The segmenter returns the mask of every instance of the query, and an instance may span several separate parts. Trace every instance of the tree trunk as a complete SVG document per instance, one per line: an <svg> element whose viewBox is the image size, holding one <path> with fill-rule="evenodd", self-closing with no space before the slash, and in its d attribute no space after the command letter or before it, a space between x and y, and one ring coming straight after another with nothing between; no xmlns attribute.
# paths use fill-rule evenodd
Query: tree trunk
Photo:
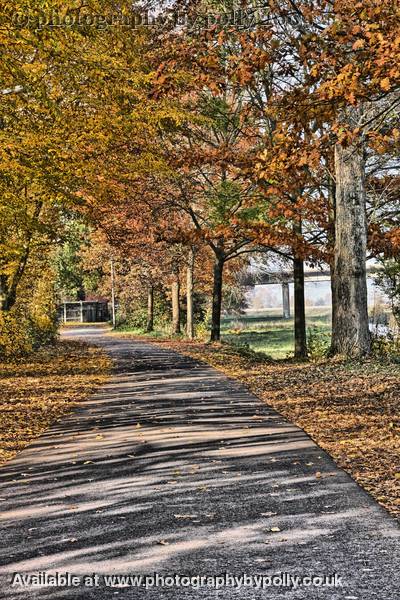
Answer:
<svg viewBox="0 0 400 600"><path fill-rule="evenodd" d="M363 148L354 146L345 147L336 143L335 152L336 199L336 212L334 258L333 272L334 280L332 287L333 296L332 351L335 354L357 357L370 353L370 336L368 322L368 313L366 267L367 228L365 179L365 164Z"/></svg>
<svg viewBox="0 0 400 600"><path fill-rule="evenodd" d="M4 277L4 283L1 288L3 288L1 292L2 296L2 300L1 307L3 311L8 311L12 309L17 300L17 290L25 270L29 256L30 252L30 245L27 245L22 254L19 261L17 269L14 272L11 278L9 285Z"/></svg>
<svg viewBox="0 0 400 600"><path fill-rule="evenodd" d="M223 253L217 253L215 259L213 276L213 285L212 308L211 341L220 341L221 310L222 306L222 292L223 274L223 270L225 259Z"/></svg>
<svg viewBox="0 0 400 600"><path fill-rule="evenodd" d="M151 333L154 329L154 289L152 285L151 284L148 288L147 307L147 322L146 331Z"/></svg>
<svg viewBox="0 0 400 600"><path fill-rule="evenodd" d="M7 290L7 276L2 274L0 274L0 310L3 311L5 310L6 290Z"/></svg>
<svg viewBox="0 0 400 600"><path fill-rule="evenodd" d="M179 272L177 269L174 273L174 277L171 288L172 296L172 334L177 335L181 333L180 320L180 289Z"/></svg>
<svg viewBox="0 0 400 600"><path fill-rule="evenodd" d="M304 263L302 259L295 257L293 266L294 272L294 311L295 315L294 319L295 339L295 358L303 359L307 357L306 321L305 312L305 297L304 274Z"/></svg>
<svg viewBox="0 0 400 600"><path fill-rule="evenodd" d="M187 270L186 294L187 310L187 316L186 331L188 339L193 339L194 335L193 307L193 289L194 267L194 252L193 247L190 247L188 255Z"/></svg>
<svg viewBox="0 0 400 600"><path fill-rule="evenodd" d="M0 293L1 301L1 311L7 311L11 310L17 300L17 293L20 282L24 274L30 254L33 235L33 231L31 229L28 233L17 267L10 279L7 277L2 276ZM39 218L43 204L44 202L40 201L35 204L34 211L32 217L32 221L34 222ZM25 188L25 197L27 200L27 188Z"/></svg>
<svg viewBox="0 0 400 600"><path fill-rule="evenodd" d="M290 319L290 297L289 284L288 282L284 282L280 285L282 285L282 294L283 314L283 318L286 319Z"/></svg>
<svg viewBox="0 0 400 600"><path fill-rule="evenodd" d="M337 289L336 275L333 262L330 266L330 283L332 303L331 312L331 316L332 332L333 330L333 323L335 323L337 319L337 293L336 289ZM334 354L333 353L332 341L331 343L330 354Z"/></svg>
<svg viewBox="0 0 400 600"><path fill-rule="evenodd" d="M329 217L332 225L330 234L328 238L331 246L334 247L335 235L336 211L336 183L333 177L329 175L328 178L329 186L328 184L329 202L330 209L329 213ZM336 282L336 273L335 273L333 261L331 261L330 266L330 282L332 303L331 314L331 325L336 319L336 302L335 300L337 295L335 290Z"/></svg>

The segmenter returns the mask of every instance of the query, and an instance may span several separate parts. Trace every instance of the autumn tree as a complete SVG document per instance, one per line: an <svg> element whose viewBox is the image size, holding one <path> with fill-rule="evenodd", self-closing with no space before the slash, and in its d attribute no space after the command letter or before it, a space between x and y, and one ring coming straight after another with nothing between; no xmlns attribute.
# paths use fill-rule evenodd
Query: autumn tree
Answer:
<svg viewBox="0 0 400 600"><path fill-rule="evenodd" d="M100 29L87 25L76 27L52 27L42 23L43 16L36 2L13 3L12 11L5 10L1 17L0 42L3 58L1 67L0 162L1 215L0 238L1 249L0 264L0 290L2 311L8 313L17 305L25 276L29 277L36 256L51 255L62 237L65 211L75 210L82 205L82 183L90 170L90 158L99 157L105 149L110 129L105 127L106 119L98 117L105 112L105 100L111 98L110 89L115 94L113 73L122 73L116 50L120 45L121 28ZM61 2L53 1L45 7L61 17L68 15L75 18L83 13L112 15L116 9L107 2L87 2L85 6L67 7ZM119 3L119 12L132 11L132 3ZM13 19L18 10L23 17L17 22ZM112 105L107 101L110 114L114 114ZM137 44L135 55L139 53Z"/></svg>
<svg viewBox="0 0 400 600"><path fill-rule="evenodd" d="M399 101L398 90L399 79L398 60L398 17L391 2L365 2L354 5L346 1L339 1L332 4L327 2L313 8L306 2L291 3L296 9L295 28L298 34L293 45L300 62L307 65L308 79L290 92L292 107L328 125L325 141L334 149L334 246L332 266L333 314L332 348L334 353L353 355L367 354L370 349L367 306L366 269L367 236L366 191L366 173L365 164L366 148L381 135L390 136L393 128L387 127L388 119Z"/></svg>
<svg viewBox="0 0 400 600"><path fill-rule="evenodd" d="M233 54L233 73L248 88L252 106L264 112L265 147L260 154L259 178L283 217L288 216L287 225L292 221L296 251L295 266L308 256L313 262L323 260L331 264L333 300L333 353L361 355L369 352L366 275L366 259L368 236L367 208L368 204L366 160L368 150L374 152L398 136L396 109L399 101L398 38L398 15L391 2L365 2L354 5L347 1L312 3L299 1L270 3L267 13L258 13L250 35L240 38L239 51ZM310 227L317 230L312 238L307 231ZM258 66L261 59L265 64L265 69Z"/></svg>
<svg viewBox="0 0 400 600"><path fill-rule="evenodd" d="M177 61L177 57L182 58L184 66L190 49L192 62L191 67L195 76L187 87L181 101L184 106L188 116L172 134L162 136L162 146L170 170L163 183L160 179L156 184L170 189L166 201L166 210L185 214L191 221L192 227L186 235L207 244L214 256L212 303L211 340L220 340L220 327L224 268L227 262L252 251L252 241L237 225L238 221L249 217L256 202L253 182L245 175L242 167L252 149L252 140L256 126L246 114L244 97L240 88L234 88L226 74L227 50L224 44L216 44L206 36L195 40L190 35L177 38L168 51L176 56L161 66L159 78L164 84Z"/></svg>

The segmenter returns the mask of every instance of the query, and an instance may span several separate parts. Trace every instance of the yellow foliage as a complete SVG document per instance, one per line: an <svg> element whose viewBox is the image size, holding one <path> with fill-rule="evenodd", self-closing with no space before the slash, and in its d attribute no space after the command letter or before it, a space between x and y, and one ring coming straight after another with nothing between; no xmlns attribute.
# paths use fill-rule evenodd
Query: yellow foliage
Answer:
<svg viewBox="0 0 400 600"><path fill-rule="evenodd" d="M39 347L53 342L57 333L56 310L56 303L54 293L54 274L44 260L36 262L28 270L21 286L21 294L15 306L10 311L0 311L0 357L8 360L26 355Z"/></svg>
<svg viewBox="0 0 400 600"><path fill-rule="evenodd" d="M33 348L32 340L27 331L27 322L17 310L13 310L6 312L0 312L0 355L8 358L20 356L31 352Z"/></svg>

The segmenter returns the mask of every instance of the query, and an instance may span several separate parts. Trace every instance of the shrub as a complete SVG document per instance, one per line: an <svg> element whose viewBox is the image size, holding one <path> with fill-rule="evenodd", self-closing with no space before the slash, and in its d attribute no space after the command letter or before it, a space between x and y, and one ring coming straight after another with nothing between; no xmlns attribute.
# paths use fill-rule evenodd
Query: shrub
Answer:
<svg viewBox="0 0 400 600"><path fill-rule="evenodd" d="M117 312L118 328L123 329L130 329L139 330L145 332L146 330L148 316L147 309L147 298L143 298L139 301L128 303L122 303ZM162 294L158 293L154 295L154 309L153 320L154 329L167 330L170 323L170 317L171 309L165 298Z"/></svg>
<svg viewBox="0 0 400 600"><path fill-rule="evenodd" d="M0 312L0 356L8 360L28 354L40 347L54 342L57 335L56 302L54 291L54 285L51 271L45 271L40 278L23 288L23 292L12 309L8 311Z"/></svg>
<svg viewBox="0 0 400 600"><path fill-rule="evenodd" d="M308 328L307 344L308 346L308 353L311 360L317 360L325 358L328 354L330 349L331 341L331 335L317 326L312 327Z"/></svg>
<svg viewBox="0 0 400 600"><path fill-rule="evenodd" d="M146 326L147 320L147 309L144 307L138 307L133 310L130 310L128 314L123 318L119 324L124 327L135 329L144 330Z"/></svg>
<svg viewBox="0 0 400 600"><path fill-rule="evenodd" d="M22 310L12 310L5 312L0 312L0 356L8 359L21 356L27 354L33 350L33 341L30 329L30 324Z"/></svg>
<svg viewBox="0 0 400 600"><path fill-rule="evenodd" d="M210 334L210 332L209 327L207 323L203 321L200 322L196 323L195 324L195 337L201 340L205 340L209 338Z"/></svg>
<svg viewBox="0 0 400 600"><path fill-rule="evenodd" d="M376 284L380 287L390 300L392 312L398 327L400 327L400 261L397 259L391 258L389 259L384 259L380 261L382 268L375 277Z"/></svg>
<svg viewBox="0 0 400 600"><path fill-rule="evenodd" d="M54 289L54 281L52 277L53 273L49 272L43 275L37 282L30 302L28 308L30 331L34 348L53 343L57 335L58 326L57 319L57 304Z"/></svg>
<svg viewBox="0 0 400 600"><path fill-rule="evenodd" d="M386 335L388 336L372 336L372 352L375 357L382 359L389 362L400 363L400 336Z"/></svg>

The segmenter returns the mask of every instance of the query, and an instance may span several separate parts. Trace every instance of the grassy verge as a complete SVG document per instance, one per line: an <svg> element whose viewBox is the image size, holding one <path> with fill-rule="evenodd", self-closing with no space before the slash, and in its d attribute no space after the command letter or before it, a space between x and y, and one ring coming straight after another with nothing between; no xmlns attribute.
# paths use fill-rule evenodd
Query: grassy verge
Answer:
<svg viewBox="0 0 400 600"><path fill-rule="evenodd" d="M284 320L281 315L281 310L271 309L257 312L248 313L234 317L226 317L222 319L221 328L223 340L238 346L246 346L257 352L262 352L275 359L284 359L294 355L294 322L293 317ZM317 328L321 333L331 334L330 313L326 308L313 308L308 307L306 316L307 328Z"/></svg>
<svg viewBox="0 0 400 600"><path fill-rule="evenodd" d="M247 347L257 352L262 352L274 359L285 359L294 355L294 318L283 319L281 309L270 309L266 310L221 318L221 334L222 340L240 348ZM308 307L306 317L308 332L312 329L316 329L319 333L329 335L331 331L331 316L329 310L323 307ZM144 329L134 328L127 325L120 325L115 333L139 335L144 335ZM162 328L156 327L154 331L145 335L153 338L162 338L169 337L170 325Z"/></svg>
<svg viewBox="0 0 400 600"><path fill-rule="evenodd" d="M43 349L24 359L19 359L17 363L0 363L0 464L4 463L25 447L75 406L77 402L85 399L100 385L106 380L110 365L110 360L101 350L76 341L61 341L53 347Z"/></svg>
<svg viewBox="0 0 400 600"><path fill-rule="evenodd" d="M207 344L196 342L165 340L153 340L158 344L166 346L206 362L227 374L244 382L250 390L308 433L314 441L331 455L339 466L343 468L383 506L395 516L400 517L400 476L398 469L400 462L400 426L399 409L400 365L381 363L372 359L359 362L347 362L327 361L319 363L296 363L292 361L274 361L253 352L240 350L226 344Z"/></svg>

